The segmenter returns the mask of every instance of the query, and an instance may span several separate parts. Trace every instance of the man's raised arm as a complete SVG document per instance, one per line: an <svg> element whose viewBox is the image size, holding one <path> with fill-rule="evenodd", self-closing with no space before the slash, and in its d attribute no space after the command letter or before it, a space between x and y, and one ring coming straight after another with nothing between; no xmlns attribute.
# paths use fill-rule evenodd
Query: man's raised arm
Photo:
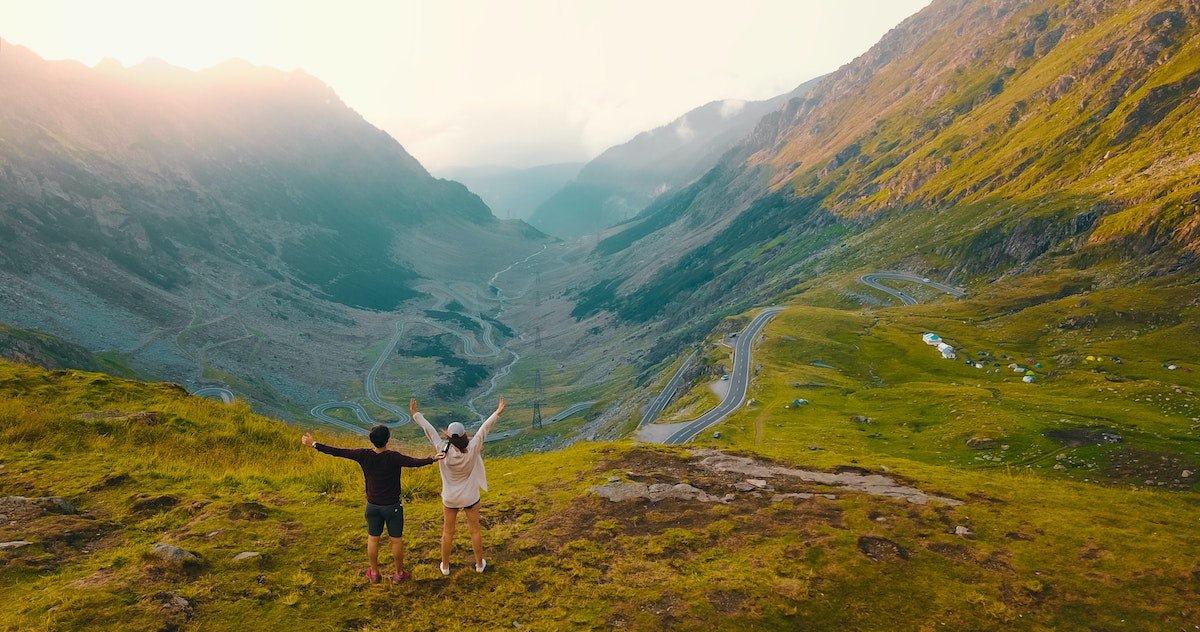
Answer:
<svg viewBox="0 0 1200 632"><path fill-rule="evenodd" d="M361 450L340 448L317 442L311 433L307 432L302 437L302 444L315 449L320 452L334 456L349 459L359 462Z"/></svg>

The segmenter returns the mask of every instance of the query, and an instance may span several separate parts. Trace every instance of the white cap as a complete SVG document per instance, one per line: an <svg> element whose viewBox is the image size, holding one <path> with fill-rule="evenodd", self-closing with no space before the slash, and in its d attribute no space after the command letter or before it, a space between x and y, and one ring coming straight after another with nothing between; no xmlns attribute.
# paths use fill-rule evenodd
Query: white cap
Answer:
<svg viewBox="0 0 1200 632"><path fill-rule="evenodd" d="M447 432L451 435L466 435L466 430L463 424L459 422L453 422L447 427Z"/></svg>

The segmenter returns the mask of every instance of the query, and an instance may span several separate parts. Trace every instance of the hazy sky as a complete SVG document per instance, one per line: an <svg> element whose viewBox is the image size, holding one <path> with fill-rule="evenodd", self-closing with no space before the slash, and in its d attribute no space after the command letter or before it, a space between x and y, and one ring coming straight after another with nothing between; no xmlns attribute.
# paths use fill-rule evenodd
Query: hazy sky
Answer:
<svg viewBox="0 0 1200 632"><path fill-rule="evenodd" d="M901 20L927 4L929 0L584 0L289 1L215 0L0 0L0 37L28 47L47 59L70 58L93 64L108 56L130 66L152 56L196 70L234 57L287 70L301 68L332 86L348 105L391 134L432 171L448 166L492 164L522 166L585 159L709 101L728 98L753 100L773 97L855 58Z"/></svg>

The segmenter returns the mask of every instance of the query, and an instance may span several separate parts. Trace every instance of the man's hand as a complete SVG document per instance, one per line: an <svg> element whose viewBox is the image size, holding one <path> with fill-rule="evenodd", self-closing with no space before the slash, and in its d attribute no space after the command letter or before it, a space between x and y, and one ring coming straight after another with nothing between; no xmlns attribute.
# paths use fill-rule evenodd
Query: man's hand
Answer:
<svg viewBox="0 0 1200 632"><path fill-rule="evenodd" d="M311 447L316 443L314 438L311 433L307 432L303 434L301 441L304 446Z"/></svg>
<svg viewBox="0 0 1200 632"><path fill-rule="evenodd" d="M441 452L437 452L432 458L435 462L443 460L446 456L446 454Z"/></svg>
<svg viewBox="0 0 1200 632"><path fill-rule="evenodd" d="M410 414L414 416L418 411L417 400L414 398L410 398Z"/></svg>
<svg viewBox="0 0 1200 632"><path fill-rule="evenodd" d="M498 414L502 413L506 407L506 400L504 396L500 396L497 408L495 412Z"/></svg>

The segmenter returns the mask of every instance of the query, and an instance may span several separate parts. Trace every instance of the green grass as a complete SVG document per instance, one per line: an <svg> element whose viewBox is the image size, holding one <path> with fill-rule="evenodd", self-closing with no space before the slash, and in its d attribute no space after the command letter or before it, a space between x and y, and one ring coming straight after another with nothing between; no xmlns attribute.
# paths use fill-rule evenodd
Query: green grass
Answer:
<svg viewBox="0 0 1200 632"><path fill-rule="evenodd" d="M681 501L609 503L588 490L612 480L694 485L720 496L738 479L701 469L685 449L588 442L558 452L500 457L573 433L583 426L578 417L488 448L489 483L482 510L490 571L480 576L468 570L466 535L460 532L451 579L436 573L440 485L433 467L405 472L407 541L416 581L404 586L367 586L362 580L361 477L354 465L301 448L297 431L253 414L243 403L227 406L181 393L176 387L124 381L104 375L0 365L0 496L63 495L81 508L82 516L55 516L0 527L0 541L27 539L35 544L0 556L0 589L12 605L0 611L0 629L101 627L209 629L304 625L317 629L428 629L445 625L448 611L463 628L580 629L973 629L1187 629L1198 617L1193 534L1200 517L1196 480L1180 478L1183 468L1200 473L1200 372L1196 308L1187 289L1169 281L1132 288L1105 287L1103 276L1064 272L978 287L969 298L908 307L848 308L834 291L807 293L769 325L754 360L764 366L749 395L758 401L697 442L804 468L858 467L895 476L910 486L965 501L960 507L920 504L811 485L837 498L773 502L768 494L740 496L726 505ZM960 349L1041 361L1036 383L942 359L918 337L932 329ZM1054 430L1081 429L1118 433L1121 443L1073 446L1052 439ZM199 554L196 563L172 565L148 557L149 546L163 540ZM158 604L170 592L190 601L191 615L171 614ZM863 547L885 541L904 554L869 558ZM235 563L231 557L247 549L264 554L258 561ZM352 446L362 439L320 433L323 440ZM430 450L414 440L402 450L424 455ZM153 412L152 419L96 411ZM850 278L828 280L831 288L851 288ZM810 405L784 409L797 396Z"/></svg>

